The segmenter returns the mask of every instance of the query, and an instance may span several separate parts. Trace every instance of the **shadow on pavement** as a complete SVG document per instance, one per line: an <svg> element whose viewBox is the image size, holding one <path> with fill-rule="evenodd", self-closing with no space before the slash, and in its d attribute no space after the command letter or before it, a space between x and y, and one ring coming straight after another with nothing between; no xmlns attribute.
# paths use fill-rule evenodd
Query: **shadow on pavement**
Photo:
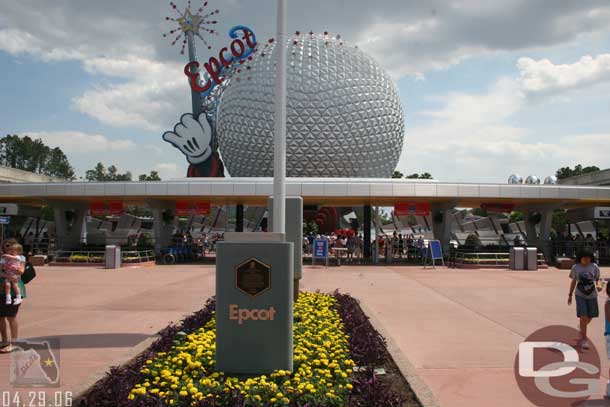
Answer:
<svg viewBox="0 0 610 407"><path fill-rule="evenodd" d="M35 341L43 340L46 338L57 338L60 342L60 348L66 349L69 348L109 348L132 347L149 337L149 335L132 333L103 333L101 334L82 334L60 335L50 335L47 337L41 337L29 338L26 340Z"/></svg>

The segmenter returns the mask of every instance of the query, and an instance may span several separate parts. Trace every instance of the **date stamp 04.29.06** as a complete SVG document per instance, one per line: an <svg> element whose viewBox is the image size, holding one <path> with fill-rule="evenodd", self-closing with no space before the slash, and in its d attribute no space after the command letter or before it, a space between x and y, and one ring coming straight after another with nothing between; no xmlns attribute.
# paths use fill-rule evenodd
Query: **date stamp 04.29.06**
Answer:
<svg viewBox="0 0 610 407"><path fill-rule="evenodd" d="M0 407L72 407L72 392L68 391L46 390L16 390L14 391L0 391Z"/></svg>

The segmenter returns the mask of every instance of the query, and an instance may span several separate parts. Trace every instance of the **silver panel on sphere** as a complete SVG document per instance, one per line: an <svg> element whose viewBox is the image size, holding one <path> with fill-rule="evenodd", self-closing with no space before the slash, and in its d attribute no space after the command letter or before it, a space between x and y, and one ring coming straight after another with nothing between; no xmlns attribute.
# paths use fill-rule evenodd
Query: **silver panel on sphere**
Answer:
<svg viewBox="0 0 610 407"><path fill-rule="evenodd" d="M287 106L287 177L390 177L396 166L402 150L404 128L403 111L396 89L390 77L373 59L358 48L349 47L337 39L308 34L292 37L288 39ZM276 52L274 43L257 52L251 62L232 77L221 95L216 118L219 148L229 173L232 177L269 177L273 175L274 93Z"/></svg>

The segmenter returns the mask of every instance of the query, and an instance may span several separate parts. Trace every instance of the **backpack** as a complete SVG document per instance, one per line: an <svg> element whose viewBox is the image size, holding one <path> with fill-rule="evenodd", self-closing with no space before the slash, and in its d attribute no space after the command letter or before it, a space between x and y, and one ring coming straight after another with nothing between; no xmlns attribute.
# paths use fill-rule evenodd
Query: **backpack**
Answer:
<svg viewBox="0 0 610 407"><path fill-rule="evenodd" d="M578 290L583 294L587 296L591 294L595 291L595 283L591 272L581 273L577 285Z"/></svg>
<svg viewBox="0 0 610 407"><path fill-rule="evenodd" d="M30 262L26 262L24 273L21 275L21 279L24 284L28 284L31 281L36 277L36 272L34 267Z"/></svg>

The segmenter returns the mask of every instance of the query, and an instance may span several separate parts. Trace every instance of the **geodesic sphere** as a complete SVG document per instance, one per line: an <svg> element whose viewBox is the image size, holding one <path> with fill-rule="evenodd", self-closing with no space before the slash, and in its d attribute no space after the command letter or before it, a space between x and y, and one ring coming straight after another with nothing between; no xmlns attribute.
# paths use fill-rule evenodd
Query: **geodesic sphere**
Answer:
<svg viewBox="0 0 610 407"><path fill-rule="evenodd" d="M376 61L359 49L345 45L339 39L306 34L287 39L287 177L390 177L396 166L402 150L404 127L402 107L392 80ZM260 48L252 60L230 79L220 98L216 119L219 148L229 173L232 177L269 177L273 174L274 99L276 48L274 43Z"/></svg>
<svg viewBox="0 0 610 407"><path fill-rule="evenodd" d="M508 184L522 184L523 182L523 178L518 174L512 174L508 179Z"/></svg>
<svg viewBox="0 0 610 407"><path fill-rule="evenodd" d="M558 178L555 176L547 176L544 180L544 184L547 185L554 185L558 183Z"/></svg>

